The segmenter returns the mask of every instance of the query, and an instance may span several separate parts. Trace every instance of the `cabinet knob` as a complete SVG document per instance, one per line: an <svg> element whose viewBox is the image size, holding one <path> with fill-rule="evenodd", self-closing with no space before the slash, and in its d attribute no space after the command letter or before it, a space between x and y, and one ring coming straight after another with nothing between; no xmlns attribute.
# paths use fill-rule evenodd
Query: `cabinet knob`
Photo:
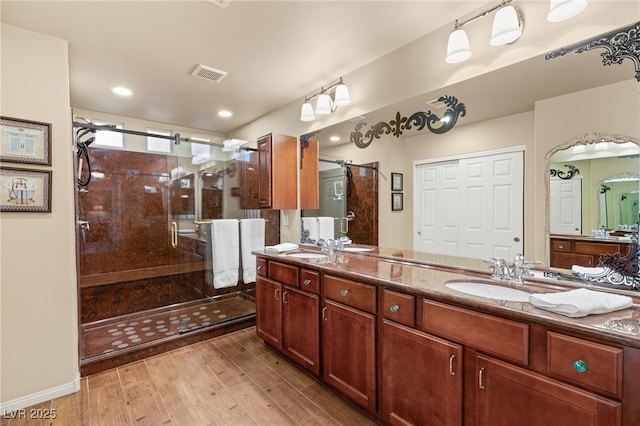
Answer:
<svg viewBox="0 0 640 426"><path fill-rule="evenodd" d="M349 291L346 289L340 291L340 295L344 297L348 295Z"/></svg>
<svg viewBox="0 0 640 426"><path fill-rule="evenodd" d="M262 269L262 265L258 265L256 268L256 270L261 270Z"/></svg>
<svg viewBox="0 0 640 426"><path fill-rule="evenodd" d="M557 246L560 248L558 249L564 249L564 246L562 245Z"/></svg>
<svg viewBox="0 0 640 426"><path fill-rule="evenodd" d="M582 360L576 360L573 364L574 369L580 373L583 373L587 371L587 363Z"/></svg>
<svg viewBox="0 0 640 426"><path fill-rule="evenodd" d="M396 312L400 309L399 305L395 304L390 306L390 311L395 313Z"/></svg>
<svg viewBox="0 0 640 426"><path fill-rule="evenodd" d="M303 279L303 284L308 286L309 285L311 284L311 280L309 279L305 279L304 281Z"/></svg>

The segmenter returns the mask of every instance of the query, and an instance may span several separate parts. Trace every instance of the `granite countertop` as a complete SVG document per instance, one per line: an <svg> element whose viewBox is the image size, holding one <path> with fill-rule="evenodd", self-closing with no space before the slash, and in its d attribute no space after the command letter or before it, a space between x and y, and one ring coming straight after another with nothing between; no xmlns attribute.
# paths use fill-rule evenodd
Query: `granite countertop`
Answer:
<svg viewBox="0 0 640 426"><path fill-rule="evenodd" d="M533 322L598 340L640 348L640 297L633 292L597 287L576 281L560 281L542 278L525 279L523 286L500 281L492 281L487 264L481 260L459 258L402 250L368 247L366 252L335 251L335 261L331 262L315 259L296 258L285 253L257 252L253 253L267 258L308 267L339 276L365 282L447 303L512 319ZM461 293L449 288L444 284L450 280L471 280L503 285L532 293L542 293L564 291L582 288L598 291L629 295L634 299L634 305L629 308L606 314L590 315L580 318L572 318L536 308L531 303L497 300ZM313 248L301 246L301 251L319 251Z"/></svg>
<svg viewBox="0 0 640 426"><path fill-rule="evenodd" d="M617 236L603 237L599 237L588 235L579 235L551 234L550 238L567 240L580 241L588 241L610 243L631 244L631 236Z"/></svg>

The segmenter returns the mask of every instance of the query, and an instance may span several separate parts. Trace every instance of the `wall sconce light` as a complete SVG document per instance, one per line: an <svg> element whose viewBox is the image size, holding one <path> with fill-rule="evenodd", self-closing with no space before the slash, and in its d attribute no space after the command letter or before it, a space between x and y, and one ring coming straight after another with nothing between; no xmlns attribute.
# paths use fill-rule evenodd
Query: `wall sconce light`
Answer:
<svg viewBox="0 0 640 426"><path fill-rule="evenodd" d="M336 111L338 106L345 106L350 104L350 98L347 86L344 83L342 77L340 77L339 81L326 88L322 87L319 92L305 98L305 101L302 106L300 120L303 121L311 121L315 120L315 114L322 115L330 114ZM315 98L317 98L315 112L310 101ZM333 99L330 94L330 93L333 89Z"/></svg>
<svg viewBox="0 0 640 426"><path fill-rule="evenodd" d="M560 22L574 17L586 9L588 5L588 0L551 0L547 20L550 22Z"/></svg>
<svg viewBox="0 0 640 426"><path fill-rule="evenodd" d="M454 31L450 35L448 40L446 62L451 64L462 62L470 58L472 54L469 45L469 41L466 33L462 27L497 10L493 23L491 39L489 43L494 46L498 46L515 42L522 34L524 23L523 17L521 11L510 4L512 0L503 0L500 4L489 9L463 22L455 21Z"/></svg>
<svg viewBox="0 0 640 426"><path fill-rule="evenodd" d="M472 54L469 45L469 41L466 33L462 27L495 11L496 13L493 21L490 45L497 46L513 43L521 37L524 26L524 20L522 12L517 8L511 5L512 0L504 0L499 4L463 22L455 21L454 29L449 36L445 61L452 64L462 62L470 58ZM550 0L550 6L547 20L551 22L557 22L571 18L582 12L588 6L588 0Z"/></svg>

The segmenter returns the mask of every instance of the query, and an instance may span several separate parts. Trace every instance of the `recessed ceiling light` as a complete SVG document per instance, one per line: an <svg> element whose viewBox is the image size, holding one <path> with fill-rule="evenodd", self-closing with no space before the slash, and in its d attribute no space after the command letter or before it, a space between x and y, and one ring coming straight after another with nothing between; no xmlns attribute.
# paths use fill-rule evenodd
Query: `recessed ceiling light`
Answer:
<svg viewBox="0 0 640 426"><path fill-rule="evenodd" d="M132 95L132 91L130 89L123 87L117 86L119 87L113 87L112 90L115 94L117 94L121 96L130 96Z"/></svg>
<svg viewBox="0 0 640 426"><path fill-rule="evenodd" d="M225 118L228 118L233 116L233 113L230 111L224 110L222 110L218 112L218 116Z"/></svg>
<svg viewBox="0 0 640 426"><path fill-rule="evenodd" d="M332 142L337 142L341 140L340 136L332 136L328 139Z"/></svg>

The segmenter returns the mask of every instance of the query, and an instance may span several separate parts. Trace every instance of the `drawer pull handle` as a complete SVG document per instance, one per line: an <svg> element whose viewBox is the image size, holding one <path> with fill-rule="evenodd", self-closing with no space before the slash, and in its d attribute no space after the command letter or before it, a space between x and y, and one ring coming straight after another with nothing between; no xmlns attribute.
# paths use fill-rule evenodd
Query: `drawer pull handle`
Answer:
<svg viewBox="0 0 640 426"><path fill-rule="evenodd" d="M275 300L279 300L280 289L276 289L275 288L274 293Z"/></svg>
<svg viewBox="0 0 640 426"><path fill-rule="evenodd" d="M287 304L288 302L287 303L286 298L287 292L283 292L282 297L283 304Z"/></svg>
<svg viewBox="0 0 640 426"><path fill-rule="evenodd" d="M396 311L397 313L400 308L399 305L395 304L390 306L390 311L395 313Z"/></svg>
<svg viewBox="0 0 640 426"><path fill-rule="evenodd" d="M349 291L345 289L343 290L341 290L340 293L341 296L346 297L348 295Z"/></svg>
<svg viewBox="0 0 640 426"><path fill-rule="evenodd" d="M303 284L308 286L309 285L311 284L311 280L309 279L305 279L303 282Z"/></svg>
<svg viewBox="0 0 640 426"><path fill-rule="evenodd" d="M327 307L325 307L327 306L323 307L322 312L322 317L323 321L327 321L326 315Z"/></svg>
<svg viewBox="0 0 640 426"><path fill-rule="evenodd" d="M483 377L485 369L484 368L480 368L479 373L479 380L478 382L480 391L485 389L485 387L483 383Z"/></svg>
<svg viewBox="0 0 640 426"><path fill-rule="evenodd" d="M262 269L262 265L258 265L256 268L256 270L261 270Z"/></svg>
<svg viewBox="0 0 640 426"><path fill-rule="evenodd" d="M453 369L453 362L455 358L455 355L451 355L449 359L449 372L450 376L455 376L455 372Z"/></svg>
<svg viewBox="0 0 640 426"><path fill-rule="evenodd" d="M573 364L574 369L578 372L581 373L583 373L587 371L587 363L582 360L576 360Z"/></svg>

